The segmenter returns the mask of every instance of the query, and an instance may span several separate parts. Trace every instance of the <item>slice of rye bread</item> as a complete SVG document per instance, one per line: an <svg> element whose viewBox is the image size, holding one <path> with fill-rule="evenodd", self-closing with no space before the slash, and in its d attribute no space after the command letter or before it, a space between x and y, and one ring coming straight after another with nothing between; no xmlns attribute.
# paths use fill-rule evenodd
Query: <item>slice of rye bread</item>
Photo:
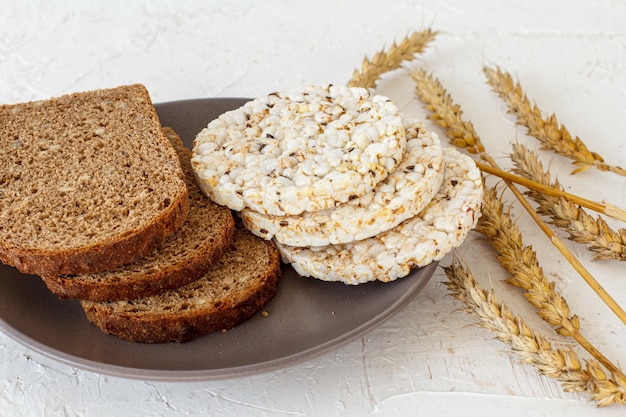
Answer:
<svg viewBox="0 0 626 417"><path fill-rule="evenodd" d="M162 129L178 153L189 193L190 209L186 222L173 234L167 237L160 246L145 257L136 262L98 273L69 276L67 275L42 277L49 289L61 298L77 298L100 302L133 299L180 287L203 276L228 248L234 231L234 219L229 209L218 205L209 200L197 185L190 161L191 151L185 147L178 135L170 128Z"/></svg>
<svg viewBox="0 0 626 417"><path fill-rule="evenodd" d="M210 270L207 274L198 280L177 289L147 297L133 300L104 303L80 301L88 319L106 333L116 335L126 341L149 343L185 342L214 331L229 329L251 317L275 296L281 272L279 254L274 244L255 236L238 223L236 227L231 247Z"/></svg>
<svg viewBox="0 0 626 417"><path fill-rule="evenodd" d="M189 202L183 174L176 153L162 131L156 111L144 86L138 84L72 94L42 101L0 106L0 262L14 266L23 273L43 275L73 274L100 271L135 261L151 252L163 239L182 225L188 213Z"/></svg>

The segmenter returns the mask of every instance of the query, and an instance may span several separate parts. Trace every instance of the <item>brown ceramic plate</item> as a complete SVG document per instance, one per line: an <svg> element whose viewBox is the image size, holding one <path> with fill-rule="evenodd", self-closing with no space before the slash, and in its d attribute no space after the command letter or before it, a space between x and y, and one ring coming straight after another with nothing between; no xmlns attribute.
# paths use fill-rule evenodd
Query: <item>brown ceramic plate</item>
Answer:
<svg viewBox="0 0 626 417"><path fill-rule="evenodd" d="M74 300L60 300L49 291L37 276L23 275L13 268L0 265L0 329L28 348L71 366L99 373L122 377L151 380L204 380L235 377L265 372L293 365L332 350L359 337L393 315L417 295L433 274L436 267L435 263L414 271L409 276L391 283L374 282L356 286L325 282L298 276L290 266L283 266L283 275L276 298L264 308L270 315L259 314L229 332L217 332L184 344L162 344L152 345L129 343L103 333L87 321L78 302ZM190 148L195 134L219 114L242 105L246 99L220 99L216 98L171 102L156 105L163 126L173 127Z"/></svg>

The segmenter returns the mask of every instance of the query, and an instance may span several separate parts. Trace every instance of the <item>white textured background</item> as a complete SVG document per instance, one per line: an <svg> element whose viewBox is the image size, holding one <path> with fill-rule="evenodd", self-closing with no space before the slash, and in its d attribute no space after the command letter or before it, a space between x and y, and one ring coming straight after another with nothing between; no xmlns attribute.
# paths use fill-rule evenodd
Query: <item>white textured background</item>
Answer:
<svg viewBox="0 0 626 417"><path fill-rule="evenodd" d="M569 129L614 165L626 166L626 2L622 0L537 0L506 2L497 0L399 1L151 1L65 2L0 0L0 102L9 103L46 98L66 93L138 82L146 84L155 102L204 97L251 97L305 83L345 83L364 58L415 30L430 26L442 32L430 49L415 64L434 72L471 121L491 154L504 166L510 165L506 157L514 140L538 146L513 124L502 102L488 89L481 71L482 64L500 65L520 80L528 94L545 112L554 112ZM443 273L439 270L423 292L399 314L361 339L315 360L267 374L214 382L174 383L125 380L77 370L39 356L0 333L0 416L221 415L264 416L432 416L437 415L526 416L620 416L626 413L624 406L597 410L584 396L563 393L557 382L538 376L534 368L519 365L515 357L486 331L471 325L473 318L457 310L461 305L446 295ZM538 251L543 268L581 319L584 333L605 355L625 369L626 327L592 294L536 227L516 206L526 241ZM505 275L488 246L474 233L459 250L484 286L493 286L514 310L547 334L554 333L539 321L517 291L501 283ZM571 178L569 161L545 152L543 159L571 192L626 207L626 178L592 171ZM624 264L616 261L596 262L582 246L567 244L619 303L626 305ZM413 84L402 70L387 75L377 90L395 100L402 110L418 116L426 115L413 93Z"/></svg>

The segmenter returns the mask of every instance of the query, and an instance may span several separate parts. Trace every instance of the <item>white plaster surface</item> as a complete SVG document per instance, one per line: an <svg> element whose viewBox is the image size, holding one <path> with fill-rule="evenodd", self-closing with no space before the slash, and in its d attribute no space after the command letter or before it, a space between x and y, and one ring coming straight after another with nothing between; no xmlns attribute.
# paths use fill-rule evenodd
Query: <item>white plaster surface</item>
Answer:
<svg viewBox="0 0 626 417"><path fill-rule="evenodd" d="M497 0L305 1L149 1L115 0L104 2L69 1L61 2L0 0L0 102L13 103L135 82L146 84L155 102L207 97L252 97L306 83L345 83L364 58L428 24L441 33L433 45L417 62L438 77L475 126L488 151L507 168L511 142L519 141L538 148L537 142L515 126L503 103L488 89L480 67L484 64L500 65L520 80L529 96L547 113L555 112L562 122L611 164L626 166L626 2L622 0L533 0L513 2ZM440 269L422 292L393 318L360 339L323 356L295 366L260 375L216 381L190 382L155 382L124 379L91 373L52 361L0 334L0 416L110 416L114 415L189 416L223 415L236 416L624 416L625 406L598 409L584 395L564 393L557 382L541 376L531 367L519 364L515 356L487 331L473 325L474 318L458 310L462 305L447 295ZM522 210L513 206L526 241L538 251L541 264L581 319L584 334L614 363L626 370L626 327L601 303ZM484 286L492 286L514 311L557 341L552 331L540 322L518 291L501 282L506 276L488 246L474 232L458 251ZM570 192L626 208L626 178L591 170L572 178L570 162L545 151L542 158ZM596 261L583 246L566 243L620 305L626 306L625 264L617 261ZM394 99L403 111L422 118L426 114L415 96L412 82L402 70L386 75L376 91ZM615 229L625 225L610 220Z"/></svg>

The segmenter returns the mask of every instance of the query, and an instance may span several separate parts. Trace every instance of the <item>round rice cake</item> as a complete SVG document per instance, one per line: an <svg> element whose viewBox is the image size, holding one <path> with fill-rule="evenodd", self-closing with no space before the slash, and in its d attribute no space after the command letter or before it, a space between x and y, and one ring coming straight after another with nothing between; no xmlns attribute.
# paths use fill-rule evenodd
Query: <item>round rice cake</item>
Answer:
<svg viewBox="0 0 626 417"><path fill-rule="evenodd" d="M442 183L444 170L441 144L436 134L425 130L422 122L403 113L402 117L407 143L406 151L400 165L371 191L336 207L312 212L305 212L297 216L277 216L262 214L246 208L241 213L242 220L247 228L255 234L266 239L274 239L281 244L293 246L320 246L345 243L370 237L394 227L403 221L417 215L432 199Z"/></svg>
<svg viewBox="0 0 626 417"><path fill-rule="evenodd" d="M418 215L404 222L392 229L370 238L346 244L306 248L276 244L284 261L290 263L298 274L328 281L339 281L349 284L357 284L375 280L387 282L406 276L412 268L421 267L438 260L463 242L469 231L474 228L481 214L483 190L480 172L471 158L461 154L453 148L445 148L443 152L445 169L442 187L427 207Z"/></svg>
<svg viewBox="0 0 626 417"><path fill-rule="evenodd" d="M279 215L297 215L303 212L322 210L363 195L371 190L397 167L406 149L406 141L401 117L395 104L386 97L378 95L372 96L367 89L352 87L328 85L303 87L276 93L248 102L239 108L225 113L209 123L196 137L194 142L192 164L201 188L213 201L237 211L248 208L264 214Z"/></svg>

